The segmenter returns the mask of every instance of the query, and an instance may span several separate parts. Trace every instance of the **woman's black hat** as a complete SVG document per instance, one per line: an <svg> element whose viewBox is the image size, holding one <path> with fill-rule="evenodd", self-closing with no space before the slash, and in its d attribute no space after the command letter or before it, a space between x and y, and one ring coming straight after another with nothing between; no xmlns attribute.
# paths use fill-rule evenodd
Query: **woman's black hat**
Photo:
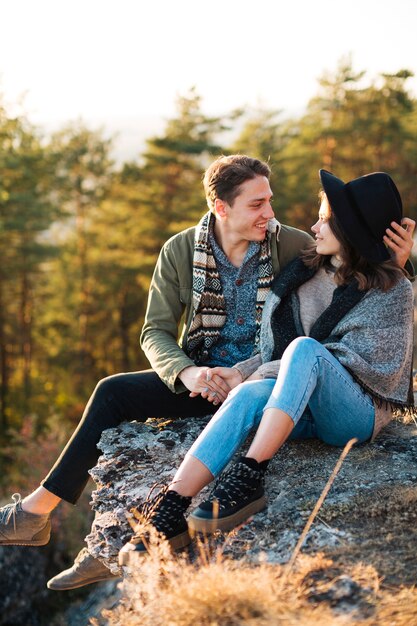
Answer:
<svg viewBox="0 0 417 626"><path fill-rule="evenodd" d="M386 230L393 220L400 224L402 217L402 201L396 185L388 174L381 172L372 173L345 183L328 171L321 169L319 173L322 185L330 204L339 224L351 245L371 262L380 263L390 258L390 253L382 240Z"/></svg>

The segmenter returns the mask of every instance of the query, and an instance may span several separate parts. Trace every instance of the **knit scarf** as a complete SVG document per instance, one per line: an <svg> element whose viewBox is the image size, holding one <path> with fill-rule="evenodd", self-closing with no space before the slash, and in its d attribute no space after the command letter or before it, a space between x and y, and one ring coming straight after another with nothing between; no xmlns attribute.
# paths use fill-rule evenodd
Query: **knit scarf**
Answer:
<svg viewBox="0 0 417 626"><path fill-rule="evenodd" d="M193 317L188 334L187 343L188 353L193 360L198 361L203 352L208 354L212 346L217 342L221 335L221 329L224 325L226 320L226 304L222 288L221 280L209 239L210 228L213 228L215 217L209 210L201 219L196 229L193 262ZM266 297L273 280L273 269L271 255L271 239L272 233L268 232L260 246L259 261L259 268L255 314L256 324L255 347L259 344L262 312Z"/></svg>

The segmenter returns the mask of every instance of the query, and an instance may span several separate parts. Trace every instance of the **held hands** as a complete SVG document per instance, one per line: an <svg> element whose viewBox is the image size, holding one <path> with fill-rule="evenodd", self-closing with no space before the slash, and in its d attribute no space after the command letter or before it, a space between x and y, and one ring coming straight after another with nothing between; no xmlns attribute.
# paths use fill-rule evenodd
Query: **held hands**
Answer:
<svg viewBox="0 0 417 626"><path fill-rule="evenodd" d="M237 369L233 368L225 367L215 367L210 369L211 376L215 377L219 377L229 386L229 391L238 385L243 382L241 373Z"/></svg>
<svg viewBox="0 0 417 626"><path fill-rule="evenodd" d="M190 366L181 371L179 375L180 379L190 392L190 397L195 397L199 395L216 405L224 401L232 387L230 386L229 381L219 371L230 372L232 368L210 368L206 367ZM241 382L240 373L233 369L233 373L237 373L240 379L236 384ZM230 374L228 379L232 380Z"/></svg>
<svg viewBox="0 0 417 626"><path fill-rule="evenodd" d="M399 267L404 267L411 253L413 246L413 234L416 226L416 222L409 218L403 218L400 225L395 222L391 222L391 228L387 228L386 233L387 233L383 238L384 242L391 251L392 251L394 259Z"/></svg>

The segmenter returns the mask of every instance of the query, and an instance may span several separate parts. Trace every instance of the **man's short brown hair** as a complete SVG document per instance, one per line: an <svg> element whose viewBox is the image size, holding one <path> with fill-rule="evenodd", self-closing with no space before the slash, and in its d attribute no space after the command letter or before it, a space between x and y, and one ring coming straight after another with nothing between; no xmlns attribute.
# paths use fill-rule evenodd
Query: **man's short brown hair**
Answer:
<svg viewBox="0 0 417 626"><path fill-rule="evenodd" d="M213 211L216 198L220 199L231 205L239 194L241 185L248 180L253 179L257 176L264 176L269 179L271 171L267 163L261 161L244 155L238 155L222 156L216 159L208 168L205 173L203 181L208 207Z"/></svg>

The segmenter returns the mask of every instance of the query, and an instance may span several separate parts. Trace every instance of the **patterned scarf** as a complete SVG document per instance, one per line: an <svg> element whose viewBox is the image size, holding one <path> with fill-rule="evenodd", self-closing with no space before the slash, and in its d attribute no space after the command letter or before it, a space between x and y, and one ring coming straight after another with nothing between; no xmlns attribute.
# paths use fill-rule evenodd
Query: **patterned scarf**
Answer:
<svg viewBox="0 0 417 626"><path fill-rule="evenodd" d="M187 343L188 353L193 360L198 361L203 352L207 354L220 337L222 328L226 320L226 304L222 289L221 281L209 239L209 233L214 224L215 216L209 211L203 217L196 228L193 263L193 317L188 334ZM267 235L260 245L258 282L255 314L256 322L255 349L259 342L263 306L273 280L273 269L271 255L271 232L267 231Z"/></svg>

